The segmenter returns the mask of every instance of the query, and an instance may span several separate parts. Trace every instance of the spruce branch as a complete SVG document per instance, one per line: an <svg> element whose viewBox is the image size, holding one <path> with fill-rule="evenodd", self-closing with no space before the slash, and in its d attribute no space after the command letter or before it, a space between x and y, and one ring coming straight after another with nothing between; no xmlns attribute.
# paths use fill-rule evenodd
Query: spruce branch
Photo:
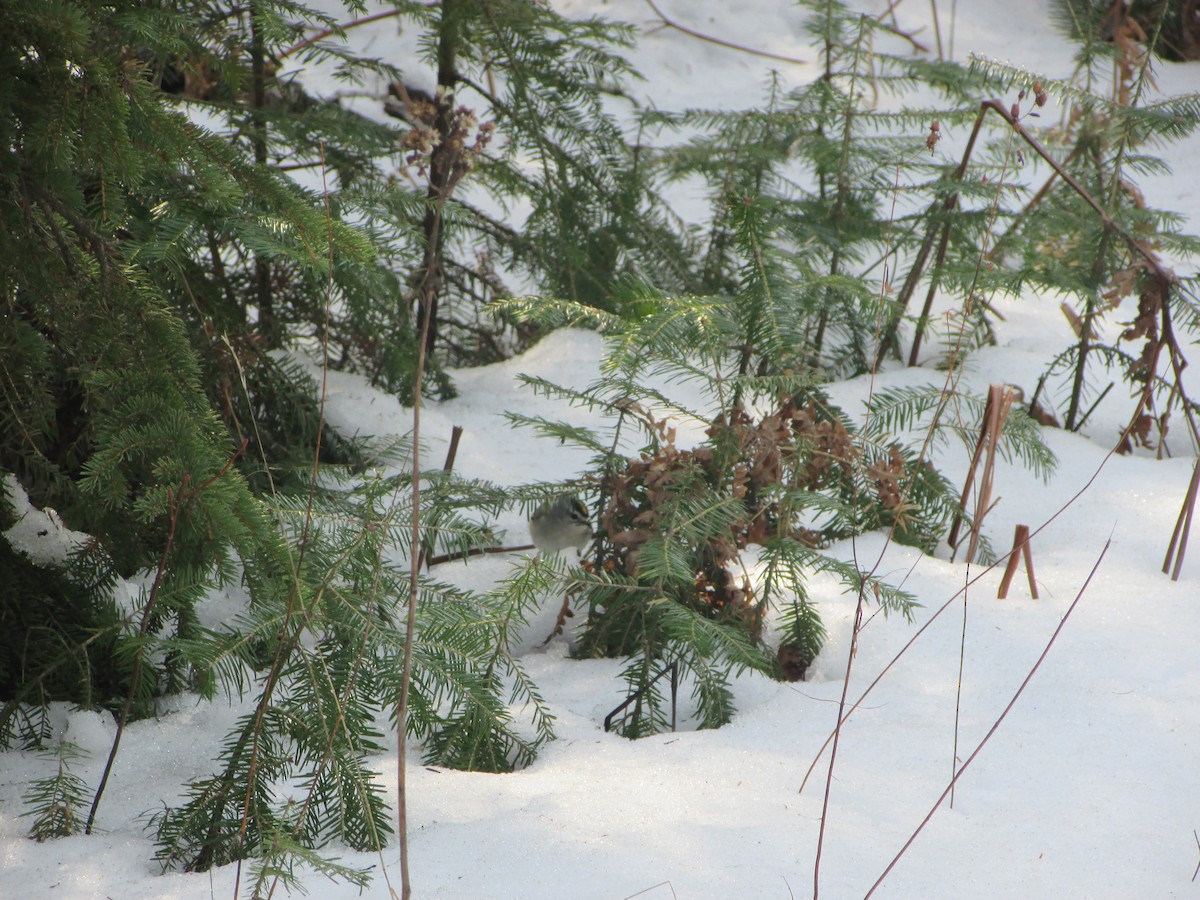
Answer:
<svg viewBox="0 0 1200 900"><path fill-rule="evenodd" d="M52 751L41 755L53 757L57 770L50 777L33 781L23 795L22 799L30 808L20 815L34 817L29 833L30 837L39 842L76 834L79 829L79 818L88 793L87 786L80 777L71 770L72 763L85 756L76 745L69 741L63 741Z"/></svg>
<svg viewBox="0 0 1200 900"><path fill-rule="evenodd" d="M1146 367L1147 373L1156 374L1159 356L1164 348L1168 351L1169 362L1175 372L1177 389L1184 401L1184 410L1195 441L1200 446L1200 430L1194 416L1194 405L1187 396L1183 387L1182 370L1183 352L1175 336L1172 324L1169 297L1178 284L1178 278L1164 266L1158 256L1145 240L1140 240L1113 219L1091 195L1018 120L1019 111L1007 109L999 101L989 100L981 103L980 118L990 111L1004 119L1016 134L1042 158L1058 175L1095 213L1104 227L1102 239L1112 235L1116 235L1153 275L1157 289L1161 295L1158 312L1160 333L1151 348ZM1150 405L1153 391L1153 378L1147 377L1130 423L1131 427Z"/></svg>
<svg viewBox="0 0 1200 900"><path fill-rule="evenodd" d="M87 817L84 833L91 834L99 806L120 746L121 739L139 691L146 648L143 644L149 631L161 587L168 572L168 562L174 543L180 517L186 505L227 473L247 445L244 441L221 470L196 487L191 487L190 476L185 475L179 489L167 489L168 504L167 533L148 597L143 608L136 642L133 649L134 657L129 687L119 715L112 745Z"/></svg>
<svg viewBox="0 0 1200 900"><path fill-rule="evenodd" d="M334 243L332 239L332 223L328 203L328 187L325 192L325 222L327 233L328 271L325 298L325 329L322 342L322 379L318 402L316 432L312 453L312 459L305 500L304 518L281 630L276 641L275 653L254 713L247 770L246 787L241 812L237 845L244 846L250 822L254 787L258 772L263 726L284 669L299 641L299 630L289 636L298 601L302 601L302 574L305 557L310 548L310 535L319 474L328 384L328 338L332 301ZM198 863L199 868L207 868L211 863L212 838L215 834L221 807L217 805L214 810L209 832L210 842L202 848ZM242 873L242 859L239 853L235 883L236 896ZM231 770L238 758L234 756L230 763Z"/></svg>

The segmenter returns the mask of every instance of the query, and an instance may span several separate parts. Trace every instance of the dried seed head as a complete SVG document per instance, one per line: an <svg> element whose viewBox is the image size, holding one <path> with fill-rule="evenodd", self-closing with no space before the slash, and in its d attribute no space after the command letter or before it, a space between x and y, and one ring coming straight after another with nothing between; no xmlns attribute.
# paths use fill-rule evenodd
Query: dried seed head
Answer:
<svg viewBox="0 0 1200 900"><path fill-rule="evenodd" d="M423 128L414 128L404 134L399 146L404 150L409 151L418 156L428 156L440 143L440 136L431 129Z"/></svg>
<svg viewBox="0 0 1200 900"><path fill-rule="evenodd" d="M412 119L426 125L432 126L436 119L437 113L437 108L433 103L421 100L414 100L409 105L408 110Z"/></svg>

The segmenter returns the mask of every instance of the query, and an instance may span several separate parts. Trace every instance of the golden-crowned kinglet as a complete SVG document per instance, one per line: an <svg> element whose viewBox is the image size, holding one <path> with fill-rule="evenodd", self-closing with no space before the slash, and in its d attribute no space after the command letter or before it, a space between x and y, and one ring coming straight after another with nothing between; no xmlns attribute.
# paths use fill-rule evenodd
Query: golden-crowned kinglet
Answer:
<svg viewBox="0 0 1200 900"><path fill-rule="evenodd" d="M543 553L552 554L570 547L580 549L591 539L593 534L586 507L576 496L564 494L542 504L536 509L529 521L529 529L533 543Z"/></svg>

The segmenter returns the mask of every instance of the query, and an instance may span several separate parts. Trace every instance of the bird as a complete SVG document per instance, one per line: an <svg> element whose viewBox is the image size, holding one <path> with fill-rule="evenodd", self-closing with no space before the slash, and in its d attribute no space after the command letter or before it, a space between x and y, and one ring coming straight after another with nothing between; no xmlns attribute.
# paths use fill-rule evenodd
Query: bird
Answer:
<svg viewBox="0 0 1200 900"><path fill-rule="evenodd" d="M570 547L580 550L594 536L586 508L577 496L562 494L538 506L529 520L529 531L534 544L541 553L552 554Z"/></svg>

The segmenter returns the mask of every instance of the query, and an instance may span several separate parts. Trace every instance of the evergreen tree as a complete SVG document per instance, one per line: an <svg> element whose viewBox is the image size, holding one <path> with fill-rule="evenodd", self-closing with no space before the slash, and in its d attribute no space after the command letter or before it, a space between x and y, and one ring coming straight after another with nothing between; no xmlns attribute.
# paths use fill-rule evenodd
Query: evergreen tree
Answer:
<svg viewBox="0 0 1200 900"><path fill-rule="evenodd" d="M1036 78L989 60L978 61L975 66L1001 88L1018 91L1025 103L1012 106L1013 118L1036 114L1050 92L1060 100L1062 124L1038 134L1057 164L1021 209L1001 212L1004 229L988 258L997 260L1012 291L1029 284L1057 292L1071 299L1062 306L1076 337L1074 343L1050 363L1029 400L1057 411L1064 427L1079 431L1108 391L1101 383L1109 377L1124 379L1138 400L1131 424L1117 446L1125 453L1136 444L1152 449L1165 436L1173 409L1180 404L1188 421L1200 410L1178 378L1187 353L1175 333L1176 326L1194 331L1197 321L1196 276L1179 277L1169 270L1164 258L1193 256L1200 251L1200 239L1183 232L1179 215L1150 208L1136 185L1137 177L1162 171L1163 162L1149 150L1192 133L1200 120L1200 94L1163 98L1153 97L1154 52L1160 48L1167 20L1161 16L1169 4L1159 3L1155 27L1147 32L1124 6L1062 0L1053 5L1057 24L1077 43L1075 77L1067 82ZM1128 327L1110 338L1104 322L1126 302L1137 306L1126 314Z"/></svg>

